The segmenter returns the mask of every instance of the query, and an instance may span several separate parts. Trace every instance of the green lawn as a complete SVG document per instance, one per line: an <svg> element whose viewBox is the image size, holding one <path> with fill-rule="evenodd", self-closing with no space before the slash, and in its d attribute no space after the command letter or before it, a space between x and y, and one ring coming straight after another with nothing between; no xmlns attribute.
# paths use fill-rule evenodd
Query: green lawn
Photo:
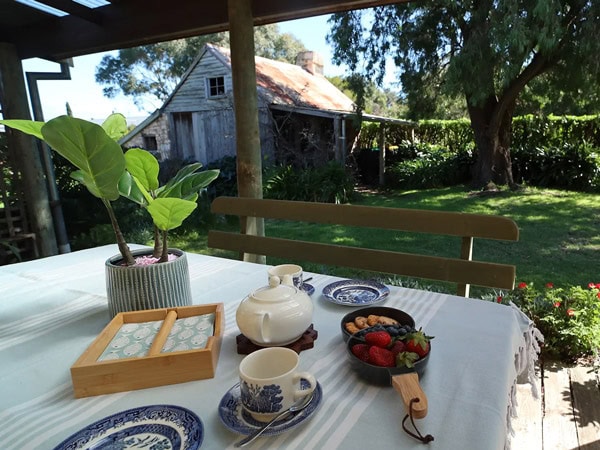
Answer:
<svg viewBox="0 0 600 450"><path fill-rule="evenodd" d="M517 281L533 282L538 288L551 281L557 286L577 285L586 286L590 282L600 282L598 258L600 246L600 195L574 192L528 188L518 192L504 192L482 196L474 195L461 187L389 193L361 193L354 203L363 205L455 211L484 214L495 214L509 217L516 221L520 229L520 240L515 243L475 240L474 254L476 259L513 264L517 266ZM423 237L412 235L342 227L313 225L300 227L280 221L270 221L266 223L267 234L274 236L289 236L294 238L351 245L457 257L460 243L457 238ZM222 256L235 257L225 252L206 249L206 232L194 232L172 237L171 244L185 250ZM345 277L364 276L374 276L350 270L305 264L299 261L307 270L334 274ZM453 287L420 279L420 286L436 289L455 291ZM383 276L386 282L413 286L414 280L405 280ZM218 220L215 228L228 228L236 225ZM478 296L490 291L473 288L471 296ZM282 260L268 259L268 263L277 264Z"/></svg>

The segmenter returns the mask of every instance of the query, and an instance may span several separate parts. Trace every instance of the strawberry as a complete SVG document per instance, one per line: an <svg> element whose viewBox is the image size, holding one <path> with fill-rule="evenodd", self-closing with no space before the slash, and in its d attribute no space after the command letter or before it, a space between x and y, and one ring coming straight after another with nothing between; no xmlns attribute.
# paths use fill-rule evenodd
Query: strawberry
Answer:
<svg viewBox="0 0 600 450"><path fill-rule="evenodd" d="M389 349L394 355L395 356L405 351L405 347L406 347L405 343L401 340L395 340Z"/></svg>
<svg viewBox="0 0 600 450"><path fill-rule="evenodd" d="M419 330L411 334L406 341L406 351L409 352L416 353L421 359L429 352L430 348L429 340L433 337L426 336L419 328Z"/></svg>
<svg viewBox="0 0 600 450"><path fill-rule="evenodd" d="M414 367L414 363L419 359L419 355L415 353L411 352L405 352L407 351L399 353L396 357L396 367L406 367L410 368Z"/></svg>
<svg viewBox="0 0 600 450"><path fill-rule="evenodd" d="M386 367L395 367L395 357L393 353L389 350L374 345L369 348L369 363L377 366Z"/></svg>
<svg viewBox="0 0 600 450"><path fill-rule="evenodd" d="M373 331L375 332L370 332L365 335L364 338L367 343L381 348L387 348L390 344L392 340L391 336L385 331Z"/></svg>
<svg viewBox="0 0 600 450"><path fill-rule="evenodd" d="M363 361L365 362L369 362L369 348L370 346L366 344L356 344L351 347L351 349L352 353L358 358Z"/></svg>

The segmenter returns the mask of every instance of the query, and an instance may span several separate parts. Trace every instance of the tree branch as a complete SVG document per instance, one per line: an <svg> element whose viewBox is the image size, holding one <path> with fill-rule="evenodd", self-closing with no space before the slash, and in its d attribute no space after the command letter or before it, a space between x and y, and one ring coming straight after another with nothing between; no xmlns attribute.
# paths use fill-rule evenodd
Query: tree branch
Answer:
<svg viewBox="0 0 600 450"><path fill-rule="evenodd" d="M519 94L532 79L547 71L557 64L559 60L558 55L566 44L568 39L572 32L571 28L582 10L581 6L577 9L571 8L566 15L563 22L566 29L562 37L552 52L547 55L543 55L540 53L535 53L531 61L525 68L518 77L511 82L498 101L490 126L491 132L497 132L501 124L504 115L510 106L514 104Z"/></svg>

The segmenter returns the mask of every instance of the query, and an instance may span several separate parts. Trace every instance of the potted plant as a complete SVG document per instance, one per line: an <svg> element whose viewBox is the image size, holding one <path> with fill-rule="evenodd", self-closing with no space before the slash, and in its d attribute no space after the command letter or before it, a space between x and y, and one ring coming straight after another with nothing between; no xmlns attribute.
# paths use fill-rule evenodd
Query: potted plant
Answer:
<svg viewBox="0 0 600 450"><path fill-rule="evenodd" d="M108 299L111 316L123 311L192 304L187 261L183 251L168 248L168 231L180 226L196 207L199 192L218 176L219 170L199 171L202 165L195 163L184 166L166 185L160 186L158 181L159 165L155 157L147 151L140 149L130 149L125 154L116 140L128 132L125 117L120 114L112 114L100 125L84 120L67 116L61 116L46 122L26 120L0 120L0 124L25 132L42 140L77 168L70 176L86 187L90 193L101 200L107 210L115 235L120 254L107 260L106 265ZM147 251L131 251L122 234L111 204L122 195L144 207L153 219L155 241L151 258Z"/></svg>

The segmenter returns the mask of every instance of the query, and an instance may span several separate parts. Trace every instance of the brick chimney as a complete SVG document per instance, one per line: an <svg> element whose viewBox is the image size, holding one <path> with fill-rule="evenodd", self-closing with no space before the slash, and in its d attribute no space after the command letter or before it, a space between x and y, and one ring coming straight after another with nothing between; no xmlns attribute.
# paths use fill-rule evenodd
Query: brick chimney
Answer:
<svg viewBox="0 0 600 450"><path fill-rule="evenodd" d="M323 75L323 57L319 53L312 51L305 51L299 53L296 58L296 65L298 65L310 73L314 75L315 74Z"/></svg>

